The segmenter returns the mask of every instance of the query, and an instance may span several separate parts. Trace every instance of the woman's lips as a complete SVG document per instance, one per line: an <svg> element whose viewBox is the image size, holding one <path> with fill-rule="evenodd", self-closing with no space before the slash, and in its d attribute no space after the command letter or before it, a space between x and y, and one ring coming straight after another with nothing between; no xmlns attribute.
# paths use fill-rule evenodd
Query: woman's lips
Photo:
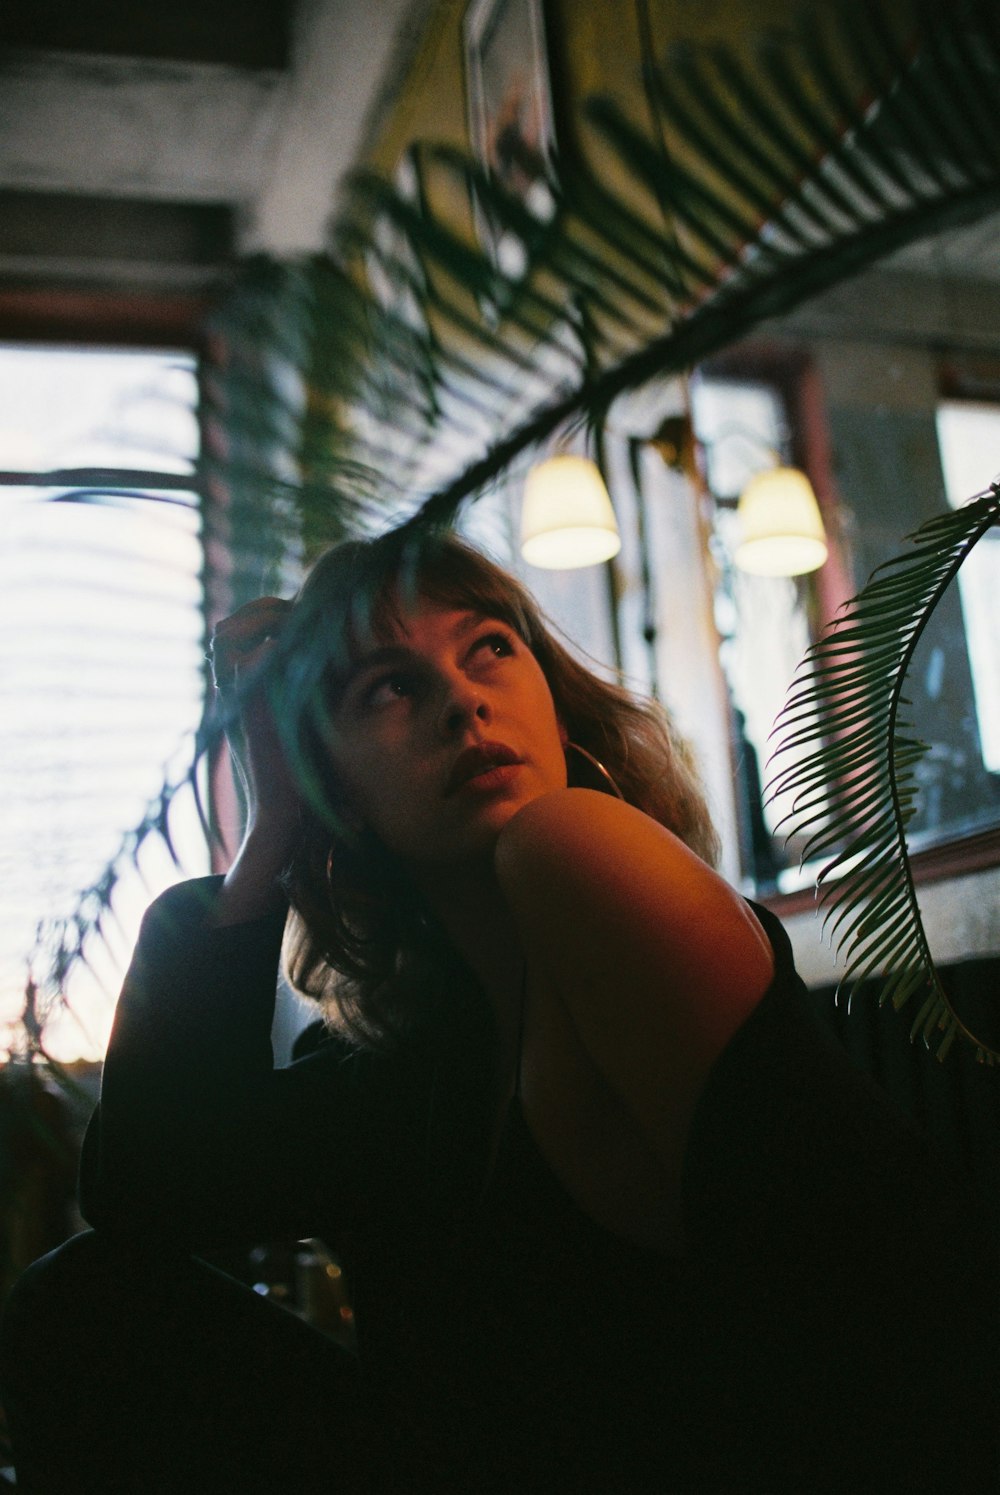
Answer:
<svg viewBox="0 0 1000 1495"><path fill-rule="evenodd" d="M490 788L506 782L512 775L507 771L520 765L523 760L513 749L502 743L487 742L477 744L464 750L456 760L448 779L445 791L446 796L452 795L464 786L474 782L483 788Z"/></svg>

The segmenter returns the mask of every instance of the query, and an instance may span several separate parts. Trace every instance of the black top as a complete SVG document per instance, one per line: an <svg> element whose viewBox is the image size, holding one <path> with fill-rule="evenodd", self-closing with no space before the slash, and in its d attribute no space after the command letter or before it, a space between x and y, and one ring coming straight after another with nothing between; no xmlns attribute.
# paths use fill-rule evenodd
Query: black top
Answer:
<svg viewBox="0 0 1000 1495"><path fill-rule="evenodd" d="M82 1209L93 1225L196 1250L283 1237L321 1236L339 1253L353 1288L361 1366L375 1407L422 1467L442 1470L442 1487L472 1491L737 1492L996 1490L997 1264L993 1248L954 1181L929 1158L923 1139L851 1065L809 1016L784 932L767 910L756 909L775 948L776 974L768 993L717 1062L694 1118L684 1180L688 1246L681 1261L635 1247L588 1220L548 1170L515 1097L491 1172L482 1029L476 1020L405 1052L367 1053L337 1039L287 1069L273 1070L270 1035L282 917L216 930L202 921L216 879L174 887L149 910L119 1006L82 1168Z"/></svg>

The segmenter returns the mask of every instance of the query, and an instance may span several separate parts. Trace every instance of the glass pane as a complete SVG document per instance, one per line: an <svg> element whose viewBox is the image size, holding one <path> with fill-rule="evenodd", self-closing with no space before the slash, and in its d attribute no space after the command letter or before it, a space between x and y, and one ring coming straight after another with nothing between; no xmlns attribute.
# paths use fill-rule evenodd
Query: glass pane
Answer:
<svg viewBox="0 0 1000 1495"><path fill-rule="evenodd" d="M8 1041L22 1005L28 959L39 921L73 917L79 893L95 884L159 791L165 772L182 777L203 705L200 517L194 493L80 500L67 491L27 485L0 488L0 821L5 829L0 849L0 1050ZM19 439L22 466L122 465L191 471L196 457L193 362L159 354L33 354L27 365L20 350L0 350L0 388L19 393L3 410L3 468L17 470ZM79 962L69 984L70 1011L56 1015L45 1031L46 1046L59 1060L100 1056L105 1045L117 987L144 907L154 894L181 875L164 851L150 846L116 891L106 942L94 939L86 947L94 970ZM207 871L207 854L190 790L185 790L169 823L187 872ZM48 356L58 365L50 377L38 361Z"/></svg>
<svg viewBox="0 0 1000 1495"><path fill-rule="evenodd" d="M774 387L757 382L710 378L700 375L691 382L691 407L694 429L705 455L707 484L716 499L735 500L752 477L760 471L774 465L785 438L785 422L781 399Z"/></svg>
<svg viewBox="0 0 1000 1495"><path fill-rule="evenodd" d="M751 885L761 892L797 878L797 871L785 878L786 855L772 833L791 808L783 796L764 803L762 786L772 748L771 730L796 670L811 641L801 589L793 578L752 575L736 567L733 559L741 533L735 502L752 477L783 459L788 425L779 389L761 381L713 378L700 373L691 383L693 427L704 454L707 485L716 502L713 513L713 547L719 570L714 613L720 639L720 656L734 712L731 730L743 869Z"/></svg>
<svg viewBox="0 0 1000 1495"><path fill-rule="evenodd" d="M981 540L963 564L958 577L972 675L976 712L983 762L989 773L1000 773L1000 653L996 646L1000 633L1000 535L995 530ZM957 401L943 403L938 412L938 434L948 502L956 508L995 481L1000 470L1000 405Z"/></svg>
<svg viewBox="0 0 1000 1495"><path fill-rule="evenodd" d="M192 472L198 449L196 372L193 359L185 354L9 347L0 347L0 470L42 473L69 467L126 467L180 474Z"/></svg>

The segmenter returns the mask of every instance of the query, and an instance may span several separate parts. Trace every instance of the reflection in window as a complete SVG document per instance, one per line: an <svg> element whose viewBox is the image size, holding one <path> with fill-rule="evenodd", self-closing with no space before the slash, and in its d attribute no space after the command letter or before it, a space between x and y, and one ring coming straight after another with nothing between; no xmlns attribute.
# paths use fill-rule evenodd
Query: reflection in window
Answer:
<svg viewBox="0 0 1000 1495"><path fill-rule="evenodd" d="M39 921L72 915L78 893L96 882L159 789L169 764L180 774L202 711L201 521L193 492L82 498L71 490L42 485L31 476L68 468L127 468L183 475L192 471L197 452L195 368L188 355L0 348L0 471L25 474L24 484L0 487L4 537L0 574L0 715L3 722L0 818L5 831L0 857L0 1050L7 1043L21 1007L27 960ZM106 1043L113 999L143 908L154 894L180 875L164 852L150 845L116 892L107 945L96 940L87 948L94 970L79 964L69 984L70 1009L54 1015L45 1032L45 1044L58 1060L100 1056ZM193 802L182 797L170 822L180 857L190 872L207 871L207 857Z"/></svg>

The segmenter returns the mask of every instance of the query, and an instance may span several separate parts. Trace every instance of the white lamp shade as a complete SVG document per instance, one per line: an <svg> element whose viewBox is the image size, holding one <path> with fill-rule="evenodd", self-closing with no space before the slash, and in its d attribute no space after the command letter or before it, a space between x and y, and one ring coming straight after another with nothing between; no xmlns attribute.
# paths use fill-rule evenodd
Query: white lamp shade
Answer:
<svg viewBox="0 0 1000 1495"><path fill-rule="evenodd" d="M579 456L563 454L547 459L530 470L525 483L522 510L521 542L522 554L530 564L547 569L571 569L595 564L609 559L620 551L621 541L609 493L594 461Z"/></svg>
<svg viewBox="0 0 1000 1495"><path fill-rule="evenodd" d="M805 474L795 468L779 467L756 474L740 496L737 511L740 535L734 557L736 566L750 573L768 576L793 576L815 570L825 562L828 552L823 524L814 490Z"/></svg>

